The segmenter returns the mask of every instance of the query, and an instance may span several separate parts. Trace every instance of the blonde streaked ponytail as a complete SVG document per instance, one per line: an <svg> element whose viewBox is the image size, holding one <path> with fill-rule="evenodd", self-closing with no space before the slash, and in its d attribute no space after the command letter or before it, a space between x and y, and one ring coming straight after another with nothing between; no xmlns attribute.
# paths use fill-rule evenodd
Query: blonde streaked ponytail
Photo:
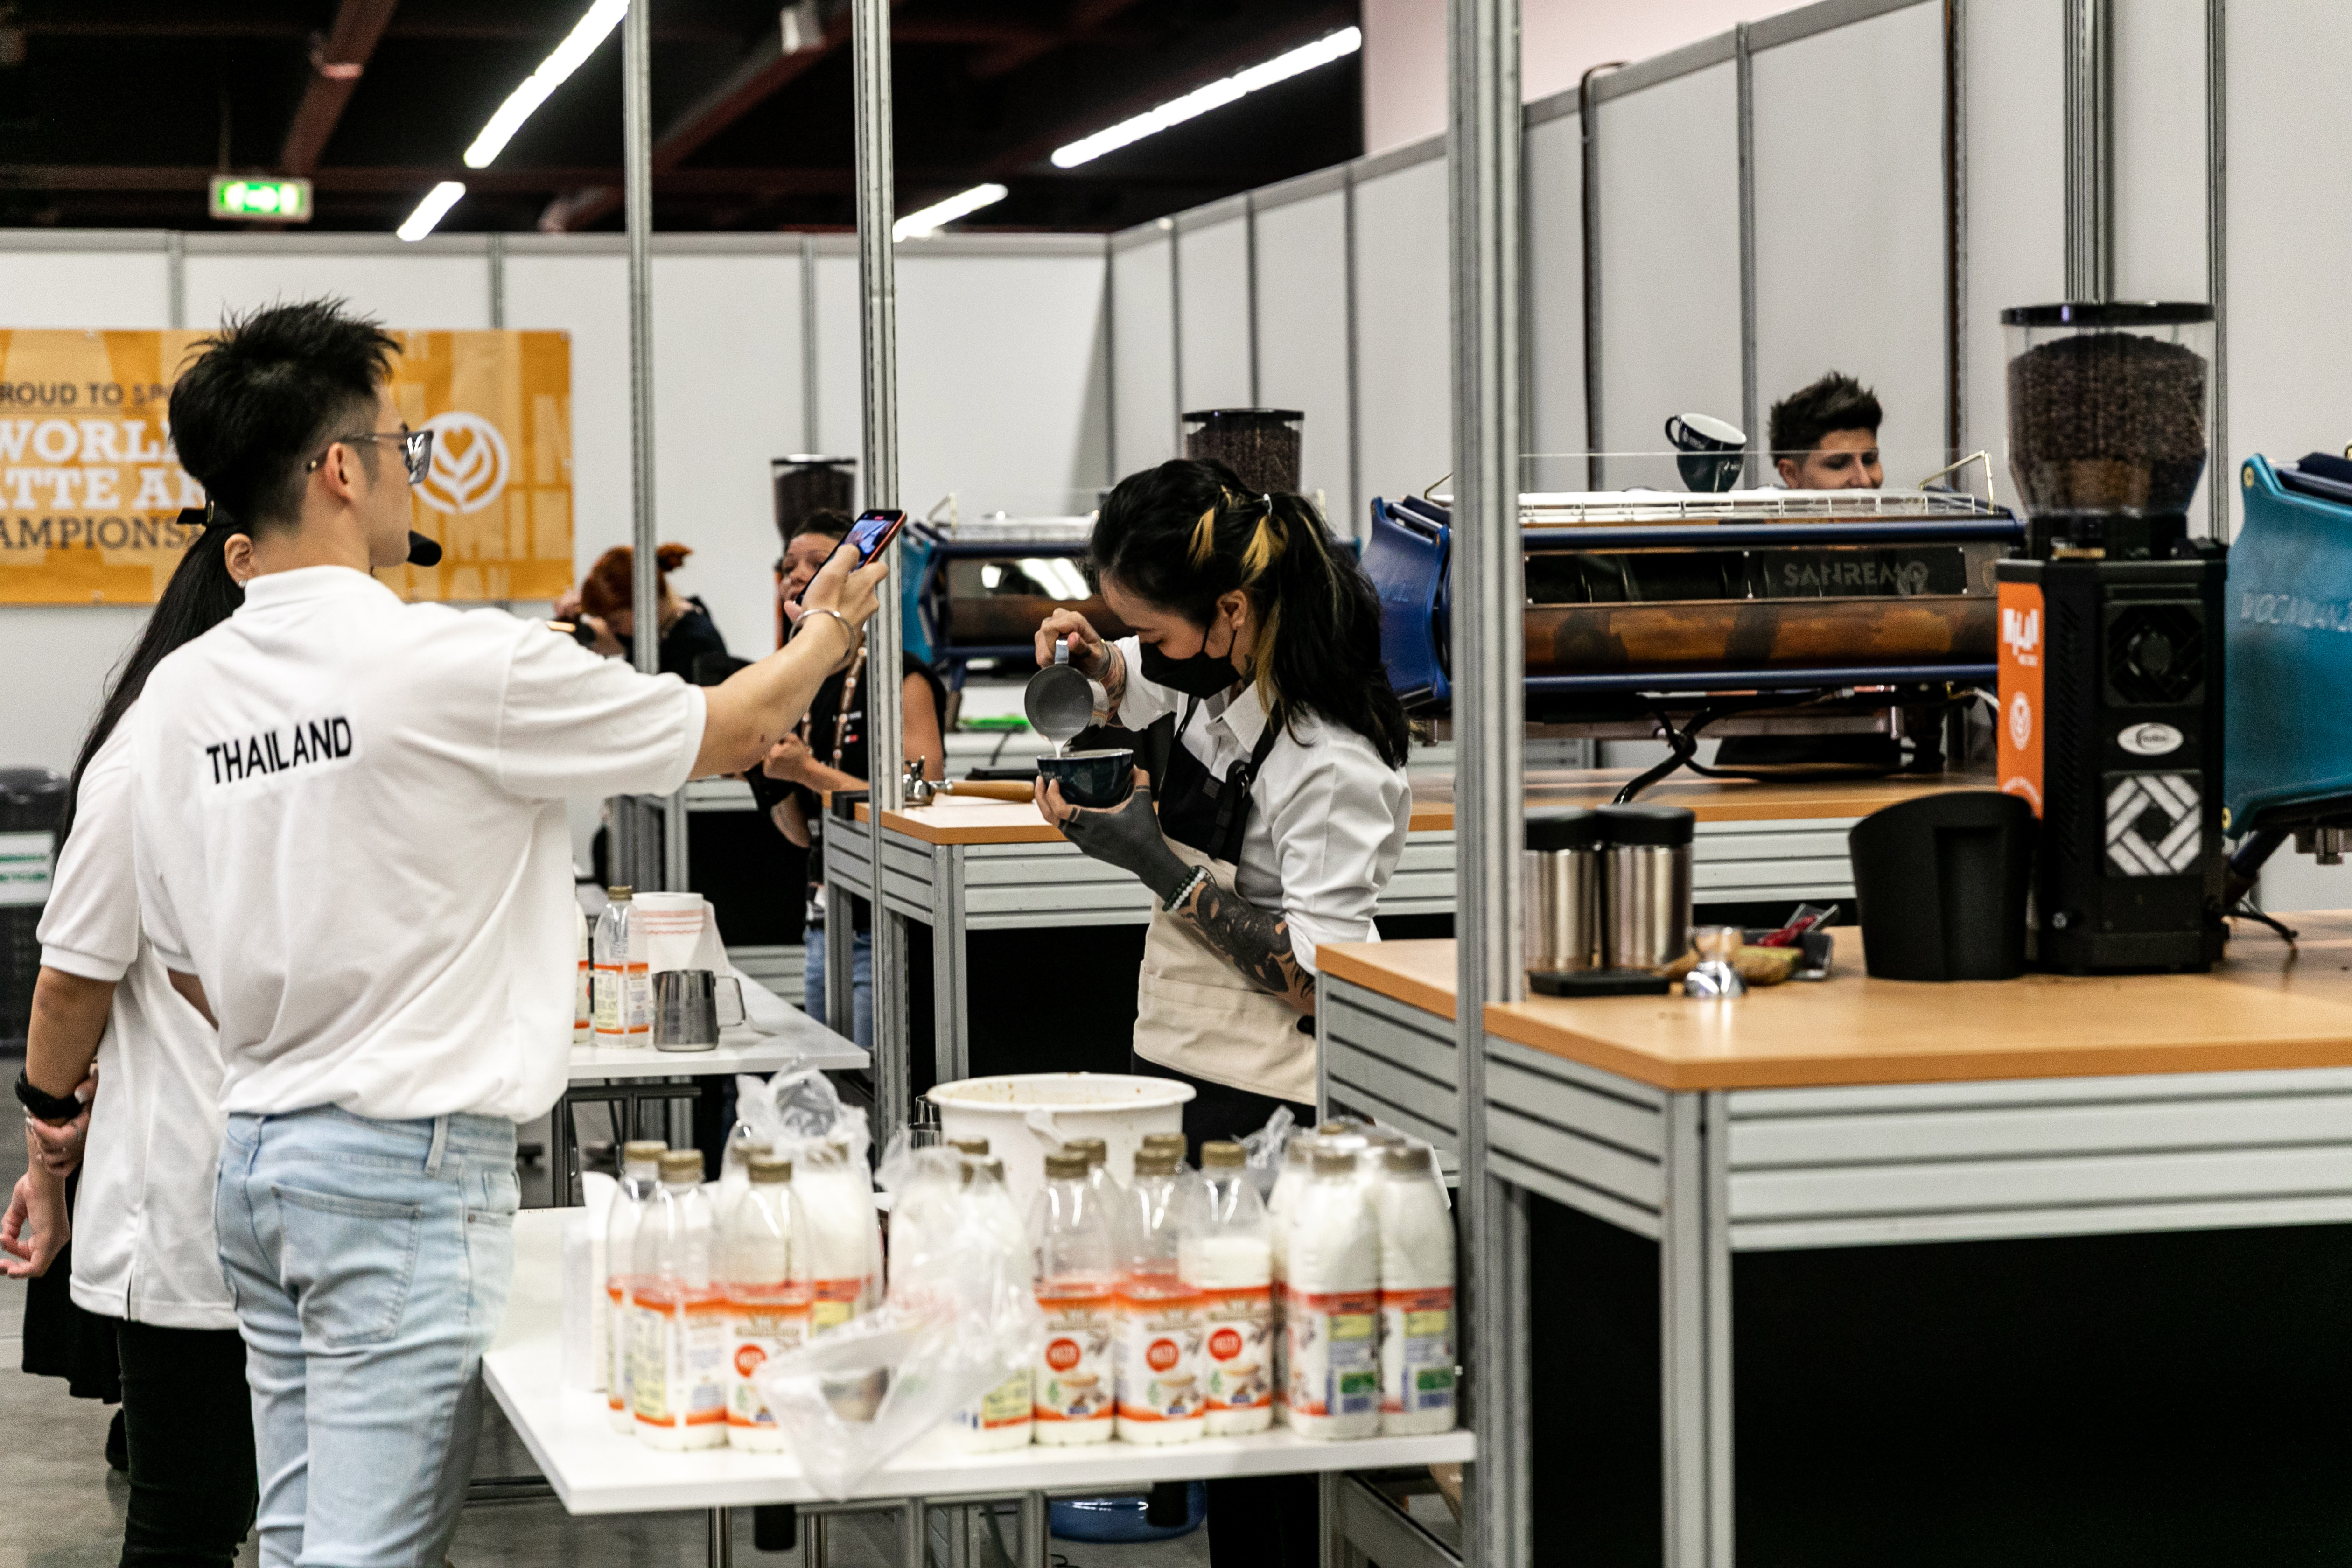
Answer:
<svg viewBox="0 0 2352 1568"><path fill-rule="evenodd" d="M1387 682L1381 658L1378 598L1356 558L1330 539L1318 511L1301 495L1245 490L1224 465L1178 458L1130 476L1108 497L1094 530L1089 565L1099 577L1117 579L1121 590L1206 628L1216 618L1218 599L1236 590L1247 595L1258 624L1246 673L1274 722L1288 727L1302 710L1365 735L1391 765L1402 765L1408 737L1403 713Z"/></svg>

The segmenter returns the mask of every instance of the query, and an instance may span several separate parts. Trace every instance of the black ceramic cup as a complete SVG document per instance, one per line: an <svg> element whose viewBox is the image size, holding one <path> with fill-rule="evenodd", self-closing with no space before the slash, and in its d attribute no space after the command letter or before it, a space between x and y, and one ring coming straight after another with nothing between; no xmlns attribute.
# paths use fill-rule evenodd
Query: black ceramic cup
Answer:
<svg viewBox="0 0 2352 1568"><path fill-rule="evenodd" d="M1084 750L1065 756L1045 755L1036 759L1040 776L1059 784L1064 800L1069 805L1093 808L1107 808L1119 805L1132 789L1135 752L1130 749Z"/></svg>

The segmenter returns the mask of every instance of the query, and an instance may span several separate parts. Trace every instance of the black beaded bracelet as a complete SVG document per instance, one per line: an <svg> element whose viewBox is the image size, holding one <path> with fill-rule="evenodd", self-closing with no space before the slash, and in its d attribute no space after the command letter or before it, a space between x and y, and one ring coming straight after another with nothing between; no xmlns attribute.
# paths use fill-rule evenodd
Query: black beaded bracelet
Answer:
<svg viewBox="0 0 2352 1568"><path fill-rule="evenodd" d="M84 1104L72 1095L62 1097L50 1095L31 1083L26 1072L20 1069L16 1083L16 1096L29 1114L36 1120L54 1125L68 1122L80 1114Z"/></svg>

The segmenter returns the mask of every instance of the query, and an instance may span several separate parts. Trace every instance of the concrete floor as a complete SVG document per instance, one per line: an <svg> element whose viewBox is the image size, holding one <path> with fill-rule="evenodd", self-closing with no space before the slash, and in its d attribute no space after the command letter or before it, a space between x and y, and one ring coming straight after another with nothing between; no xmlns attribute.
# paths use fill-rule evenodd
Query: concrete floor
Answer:
<svg viewBox="0 0 2352 1568"><path fill-rule="evenodd" d="M112 1568L119 1559L126 1486L109 1467L102 1453L112 1408L68 1397L64 1384L20 1373L23 1289L0 1279L0 1494L13 1500L0 1514L0 1568ZM450 1554L456 1568L698 1568L707 1562L707 1522L701 1514L654 1514L572 1518L552 1500L476 1505L466 1511ZM1205 1531L1172 1542L1125 1548L1055 1542L1061 1568L1207 1568ZM892 1568L897 1563L895 1518L869 1515L831 1521L828 1560L833 1568ZM478 1478L537 1475L526 1449L492 1405L477 1462ZM735 1518L735 1559L746 1568L801 1563L802 1553L765 1554L753 1549L749 1510ZM12 1133L0 1139L0 1192L24 1169L23 1142ZM249 1541L238 1563L256 1562Z"/></svg>

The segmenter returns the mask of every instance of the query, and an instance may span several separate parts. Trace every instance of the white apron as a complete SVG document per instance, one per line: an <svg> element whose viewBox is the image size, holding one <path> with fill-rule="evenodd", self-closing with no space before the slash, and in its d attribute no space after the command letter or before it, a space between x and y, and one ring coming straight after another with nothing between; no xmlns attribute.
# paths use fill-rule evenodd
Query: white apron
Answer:
<svg viewBox="0 0 2352 1568"><path fill-rule="evenodd" d="M1156 904L1139 973L1134 1052L1139 1058L1207 1081L1307 1106L1316 1103L1317 1062L1313 1019L1256 986L1186 925ZM1199 709L1197 700L1187 708L1167 748L1164 782L1159 791L1160 824L1173 851L1190 866L1207 866L1219 886L1234 898L1235 866L1250 802L1249 786L1277 733L1270 727L1251 760L1234 765L1225 781L1213 780L1181 740Z"/></svg>

